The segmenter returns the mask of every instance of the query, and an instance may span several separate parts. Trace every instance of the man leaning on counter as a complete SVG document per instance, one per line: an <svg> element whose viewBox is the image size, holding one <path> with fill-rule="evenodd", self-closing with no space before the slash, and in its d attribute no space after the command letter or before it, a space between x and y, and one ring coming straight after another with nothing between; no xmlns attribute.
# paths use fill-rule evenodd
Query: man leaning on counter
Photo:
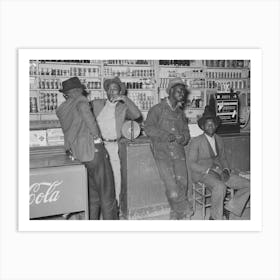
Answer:
<svg viewBox="0 0 280 280"><path fill-rule="evenodd" d="M96 120L90 109L89 101L83 94L85 88L80 81L78 77L72 77L62 83L62 89L60 90L67 99L58 108L56 112L60 122L64 135L64 142L65 148L74 158L79 160L86 166L88 173L89 212L90 219L95 220L100 218L100 210L104 220L113 220L118 219L117 206L115 191L114 179L112 169L107 151L104 146Z"/></svg>

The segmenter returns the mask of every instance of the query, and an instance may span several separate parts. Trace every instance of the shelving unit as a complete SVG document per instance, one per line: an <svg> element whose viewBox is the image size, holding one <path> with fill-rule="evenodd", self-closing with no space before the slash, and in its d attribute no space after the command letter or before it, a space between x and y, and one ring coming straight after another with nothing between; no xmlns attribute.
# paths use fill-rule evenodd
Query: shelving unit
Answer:
<svg viewBox="0 0 280 280"><path fill-rule="evenodd" d="M234 61L228 60L230 61L215 62L217 61L206 61L207 68L206 73L206 81L208 100L210 95L214 92L221 91L219 92L228 91L232 89L237 92L241 95L245 95L246 105L250 105L250 62L247 60L232 60ZM224 67L219 66L224 64ZM236 68L231 66L236 65Z"/></svg>
<svg viewBox="0 0 280 280"><path fill-rule="evenodd" d="M132 99L141 111L144 119L146 118L148 110L162 99L167 96L166 89L171 78L177 77L181 77L188 86L190 92L187 102L185 111L190 123L196 123L213 93L231 88L235 91L246 95L246 105L250 105L250 62L245 60L70 60L66 61L58 60L39 60L35 61L30 61L30 130L41 130L61 127L55 113L56 108L64 101L63 94L58 91L62 86L62 82L70 77L77 76L86 87L90 95L87 97L91 100L98 98L106 98L106 94L103 88L103 79L112 78L119 75L121 81L125 83L128 97Z"/></svg>
<svg viewBox="0 0 280 280"><path fill-rule="evenodd" d="M152 106L158 103L157 93L156 65L155 61L149 60L108 60L104 62L104 78L111 78L117 76L125 83L128 97L136 104L141 111L144 118L145 119L148 111Z"/></svg>

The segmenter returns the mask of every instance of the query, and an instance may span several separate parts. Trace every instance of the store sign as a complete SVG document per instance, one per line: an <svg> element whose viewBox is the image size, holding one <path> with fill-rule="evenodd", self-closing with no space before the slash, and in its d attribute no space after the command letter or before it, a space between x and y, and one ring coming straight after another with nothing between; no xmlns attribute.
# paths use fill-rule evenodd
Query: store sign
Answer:
<svg viewBox="0 0 280 280"><path fill-rule="evenodd" d="M237 101L233 101L227 100L229 101L217 101L217 116L219 116L222 121L222 124L236 124L238 121L238 103Z"/></svg>
<svg viewBox="0 0 280 280"><path fill-rule="evenodd" d="M58 201L60 196L60 192L59 187L63 182L64 181L56 181L52 182L45 182L35 183L30 186L29 194L29 203L30 205L34 204L49 203L53 203Z"/></svg>
<svg viewBox="0 0 280 280"><path fill-rule="evenodd" d="M85 211L87 208L88 199L87 194L87 174L84 165L71 165L73 166L68 166L45 168L30 169L29 205L30 209L30 218L34 218L50 216L81 211Z"/></svg>

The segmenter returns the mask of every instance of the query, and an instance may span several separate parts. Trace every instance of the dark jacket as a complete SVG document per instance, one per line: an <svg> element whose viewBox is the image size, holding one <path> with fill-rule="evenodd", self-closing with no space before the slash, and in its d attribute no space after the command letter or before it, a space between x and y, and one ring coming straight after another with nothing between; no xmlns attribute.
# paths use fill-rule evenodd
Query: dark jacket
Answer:
<svg viewBox="0 0 280 280"><path fill-rule="evenodd" d="M70 97L58 107L56 113L59 119L64 135L64 143L66 150L71 149L74 157L82 162L89 161L93 160L95 151L93 139L94 136L99 136L100 134L95 118L92 113L87 98L81 95Z"/></svg>
<svg viewBox="0 0 280 280"><path fill-rule="evenodd" d="M209 168L214 164L218 165L222 170L225 168L229 168L229 166L226 158L223 139L216 134L214 135L215 139L217 155L216 157L204 133L192 139L190 143L188 156L190 164L191 172L193 181L199 181L204 174L207 170Z"/></svg>
<svg viewBox="0 0 280 280"><path fill-rule="evenodd" d="M152 140L154 156L160 159L180 159L185 160L185 151L184 147L188 142L190 138L189 130L188 126L188 122L183 110L177 107L175 111L172 110L165 99L160 103L154 106L149 110L145 124L144 128L146 133ZM168 138L170 134L177 134L184 135L184 142L180 144L176 142L169 143Z"/></svg>

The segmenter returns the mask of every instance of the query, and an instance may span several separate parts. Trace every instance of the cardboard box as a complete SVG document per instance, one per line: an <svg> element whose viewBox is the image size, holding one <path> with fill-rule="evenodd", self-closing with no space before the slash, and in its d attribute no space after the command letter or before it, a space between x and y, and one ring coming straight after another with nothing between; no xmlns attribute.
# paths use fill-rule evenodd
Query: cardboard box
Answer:
<svg viewBox="0 0 280 280"><path fill-rule="evenodd" d="M36 147L43 146L47 146L47 137L46 130L32 130L34 131L30 131L30 147Z"/></svg>
<svg viewBox="0 0 280 280"><path fill-rule="evenodd" d="M64 135L61 128L56 128L52 129L47 129L47 141L48 145L63 145L64 143Z"/></svg>

